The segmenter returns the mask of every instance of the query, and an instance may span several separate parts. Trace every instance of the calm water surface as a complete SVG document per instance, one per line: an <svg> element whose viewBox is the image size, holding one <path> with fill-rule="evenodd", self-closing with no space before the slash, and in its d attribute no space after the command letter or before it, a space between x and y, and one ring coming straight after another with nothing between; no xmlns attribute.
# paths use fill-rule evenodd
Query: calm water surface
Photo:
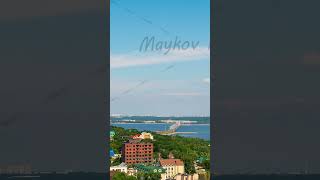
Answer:
<svg viewBox="0 0 320 180"><path fill-rule="evenodd" d="M179 132L196 132L193 134L178 134L185 137L194 137L203 139L208 140L210 139L210 125L208 124L200 124L198 125L183 125L176 131ZM112 123L113 126L117 126L120 127L127 129L136 129L140 131L161 131L169 129L169 127L172 125L170 124L166 124L164 123L160 124L155 124L135 123L130 123L126 124L116 123Z"/></svg>

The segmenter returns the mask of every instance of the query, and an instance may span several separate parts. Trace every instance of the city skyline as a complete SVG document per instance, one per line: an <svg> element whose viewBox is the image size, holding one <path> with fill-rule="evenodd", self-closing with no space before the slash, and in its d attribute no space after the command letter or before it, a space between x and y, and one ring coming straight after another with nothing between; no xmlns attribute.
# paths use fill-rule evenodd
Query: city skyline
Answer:
<svg viewBox="0 0 320 180"><path fill-rule="evenodd" d="M168 115L170 116L164 115L148 114L141 114L143 115L137 114L110 114L111 117L122 116L144 116L148 117L146 116L162 117L210 117L207 115L189 115L191 116L187 115Z"/></svg>

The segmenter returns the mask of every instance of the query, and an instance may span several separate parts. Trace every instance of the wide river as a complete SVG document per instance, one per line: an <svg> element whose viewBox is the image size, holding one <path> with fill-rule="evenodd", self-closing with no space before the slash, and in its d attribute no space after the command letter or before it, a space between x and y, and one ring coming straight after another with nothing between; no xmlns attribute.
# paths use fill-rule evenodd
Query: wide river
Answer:
<svg viewBox="0 0 320 180"><path fill-rule="evenodd" d="M208 140L210 139L210 125L208 124L194 124L190 125L181 125L177 130L177 132L194 132L196 133L188 134L178 134L185 137L194 137L203 139ZM172 124L160 123L155 124L139 123L113 123L110 125L121 127L127 129L136 129L140 131L159 131L168 130L169 128Z"/></svg>

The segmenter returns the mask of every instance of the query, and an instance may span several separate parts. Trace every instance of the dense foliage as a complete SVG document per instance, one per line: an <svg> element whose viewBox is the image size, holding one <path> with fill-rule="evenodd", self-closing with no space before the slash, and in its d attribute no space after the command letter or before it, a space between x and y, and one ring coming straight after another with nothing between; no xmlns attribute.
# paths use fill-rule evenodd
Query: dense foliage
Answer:
<svg viewBox="0 0 320 180"><path fill-rule="evenodd" d="M141 133L137 130L133 129L126 130L123 128L113 126L110 128L116 132L116 134L113 138L114 140L110 142L110 146L114 151L116 154L120 154L121 152L121 148L124 142L127 142L130 138L132 136Z"/></svg>
<svg viewBox="0 0 320 180"><path fill-rule="evenodd" d="M210 160L208 159L204 161L205 162L199 163L199 165L208 170L210 169Z"/></svg>
<svg viewBox="0 0 320 180"><path fill-rule="evenodd" d="M114 160L110 162L111 166L116 166L121 164L121 158L118 158L114 159Z"/></svg>
<svg viewBox="0 0 320 180"><path fill-rule="evenodd" d="M171 151L175 158L183 160L185 164L185 171L188 173L195 173L194 163L198 158L202 157L206 159L210 159L210 145L209 141L197 138L190 138L178 136L168 136L152 133L154 137L154 142L153 140L154 148L154 157L157 158L159 153L161 153L162 158L167 158ZM114 141L110 143L111 148L117 153L121 153L120 152L122 146L122 143L128 140L130 136L140 133L139 131L135 130L125 130L124 128L116 127L111 128L116 132L116 136L114 137ZM210 161L206 161L202 163L203 167L209 170L210 166ZM152 140L143 140L146 141L150 141Z"/></svg>
<svg viewBox="0 0 320 180"><path fill-rule="evenodd" d="M125 173L121 172L117 172L113 175L112 180L139 180L134 176L130 176Z"/></svg>
<svg viewBox="0 0 320 180"><path fill-rule="evenodd" d="M137 174L137 179L140 180L161 180L161 175L158 173L141 173L141 172Z"/></svg>
<svg viewBox="0 0 320 180"><path fill-rule="evenodd" d="M117 172L113 175L112 180L161 180L161 175L158 173L145 173L139 172L137 175L137 177L128 175L125 173L121 172Z"/></svg>

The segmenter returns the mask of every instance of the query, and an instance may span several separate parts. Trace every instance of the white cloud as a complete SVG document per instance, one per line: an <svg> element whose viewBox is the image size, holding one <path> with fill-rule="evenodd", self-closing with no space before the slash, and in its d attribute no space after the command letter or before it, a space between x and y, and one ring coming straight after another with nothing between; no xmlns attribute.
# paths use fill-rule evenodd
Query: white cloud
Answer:
<svg viewBox="0 0 320 180"><path fill-rule="evenodd" d="M203 94L202 93L192 92L180 92L176 93L166 93L161 95L172 96L202 96Z"/></svg>
<svg viewBox="0 0 320 180"><path fill-rule="evenodd" d="M205 83L210 84L210 78L208 77L209 78L204 78L203 81Z"/></svg>
<svg viewBox="0 0 320 180"><path fill-rule="evenodd" d="M164 54L163 51L156 51L149 53L145 53L141 52L125 54L111 54L111 68L115 69L116 68L124 68L128 67L141 66L159 64L177 62L193 61L202 60L209 60L210 56L210 51L208 48L200 47L198 48L192 49L192 48L185 50L171 50L168 54Z"/></svg>

